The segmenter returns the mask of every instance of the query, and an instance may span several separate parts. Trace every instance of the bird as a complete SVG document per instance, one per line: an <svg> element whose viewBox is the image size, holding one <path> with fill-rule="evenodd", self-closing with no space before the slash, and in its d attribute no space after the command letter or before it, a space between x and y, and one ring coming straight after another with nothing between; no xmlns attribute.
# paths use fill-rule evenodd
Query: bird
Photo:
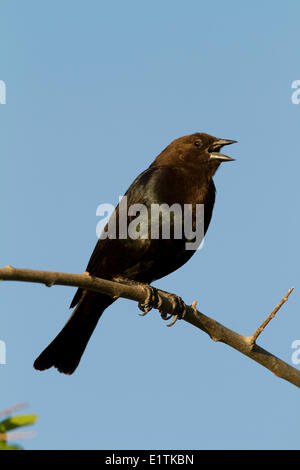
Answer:
<svg viewBox="0 0 300 470"><path fill-rule="evenodd" d="M234 140L218 138L204 132L197 132L173 140L155 159L150 166L135 179L125 194L127 207L142 206L151 211L154 206L166 204L170 207L175 204L180 208L187 206L192 208L192 226L195 230L196 218L195 207L202 204L204 214L203 235L205 235L211 220L215 201L216 190L213 177L221 163L236 160L220 152L222 147L238 142ZM149 236L149 226L146 235L144 229L151 215L141 218L135 229L144 236L118 236L121 222L117 222L117 233L115 237L109 236L108 230L109 222L98 240L87 265L86 272L93 276L113 281L139 283L147 286L175 271L185 264L197 250L199 244L191 249L187 249L187 242L191 240L183 233L181 238L175 236L175 215L170 220L170 237L162 237L162 225L166 216L163 210L159 215L158 224L159 234L154 237ZM34 363L34 368L41 371L54 367L61 373L71 374L76 370L90 338L102 314L116 299L107 295L78 288L69 308L75 308L68 321L55 338L37 358ZM121 213L122 199L110 218L118 221ZM127 215L127 229L135 217Z"/></svg>

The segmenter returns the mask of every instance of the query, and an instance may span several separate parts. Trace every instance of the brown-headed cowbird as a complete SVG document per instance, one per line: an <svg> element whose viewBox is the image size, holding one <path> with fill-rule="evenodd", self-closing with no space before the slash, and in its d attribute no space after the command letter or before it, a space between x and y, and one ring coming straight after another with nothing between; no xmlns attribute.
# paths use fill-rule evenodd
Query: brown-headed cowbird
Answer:
<svg viewBox="0 0 300 470"><path fill-rule="evenodd" d="M165 276L181 267L195 252L201 240L191 249L187 249L187 244L192 238L183 231L175 236L175 228L180 210L170 216L170 236L163 236L162 225L168 212L159 210L158 233L154 234L150 231L151 213L153 206L167 204L182 209L186 206L192 208L191 229L194 235L196 228L196 206L201 204L204 209L203 236L209 226L215 201L215 187L212 177L221 163L234 159L219 152L221 148L236 141L217 138L204 133L194 133L174 140L159 154L150 167L137 177L125 194L128 208L138 204L149 210L146 217L140 218L136 228L139 237L120 234L120 202L112 217L115 217L117 230L115 238L110 235L99 238L86 269L91 275L111 280L126 280L148 284ZM39 370L44 370L53 366L63 373L72 374L77 367L91 335L103 311L115 301L109 296L89 291L78 289L70 307L77 306L67 323L56 337L34 362L34 367ZM126 211L126 220L127 228L134 219L133 215L128 216ZM182 229L183 217L179 223Z"/></svg>

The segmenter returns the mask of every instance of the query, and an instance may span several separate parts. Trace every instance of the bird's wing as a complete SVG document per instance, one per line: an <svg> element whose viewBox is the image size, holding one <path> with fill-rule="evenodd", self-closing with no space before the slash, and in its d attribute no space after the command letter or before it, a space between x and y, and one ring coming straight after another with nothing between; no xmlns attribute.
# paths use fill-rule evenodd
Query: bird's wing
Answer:
<svg viewBox="0 0 300 470"><path fill-rule="evenodd" d="M111 279L116 274L126 271L130 265L142 258L149 246L150 240L143 240L142 244L140 240L103 238L100 237L94 249L87 266L86 271L95 276ZM147 207L151 202L151 198L153 198L153 191L151 182L154 174L158 172L158 168L148 168L135 179L124 195L127 197L127 205L128 207L134 204L145 204ZM80 299L82 294L82 289L78 289L71 303L70 308L74 307ZM117 229L119 225L118 220L120 205L119 203L111 217L116 217ZM107 224L106 226L104 230L107 230Z"/></svg>

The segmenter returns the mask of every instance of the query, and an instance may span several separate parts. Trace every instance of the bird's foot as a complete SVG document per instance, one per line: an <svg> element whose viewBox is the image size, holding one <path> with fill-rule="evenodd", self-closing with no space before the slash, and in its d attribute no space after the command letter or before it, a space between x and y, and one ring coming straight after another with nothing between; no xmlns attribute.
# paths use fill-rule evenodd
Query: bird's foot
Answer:
<svg viewBox="0 0 300 470"><path fill-rule="evenodd" d="M174 325L178 319L184 318L186 311L186 306L181 297L174 294L164 293L169 299L171 303L172 307L172 313L166 313L161 311L162 303L162 299L157 289L147 284L143 284L143 286L147 292L147 296L144 302L139 304L139 308L143 313L139 316L145 316L152 308L157 309L160 311L162 319L167 321L173 317L171 323L167 325L169 327Z"/></svg>
<svg viewBox="0 0 300 470"><path fill-rule="evenodd" d="M147 284L142 284L143 287L146 291L146 298L144 302L140 302L138 305L139 309L144 313L138 315L143 316L144 316L153 308L158 309L161 307L162 301L158 293L157 289Z"/></svg>
<svg viewBox="0 0 300 470"><path fill-rule="evenodd" d="M168 293L164 291L160 291L168 298L171 304L171 313L167 313L162 309L163 301L161 296L156 288L144 283L125 278L115 277L113 280L117 282L134 285L138 285L144 288L146 292L146 297L143 302L139 302L138 307L142 312L139 316L144 316L153 309L151 308L158 309L161 315L162 319L167 321L173 317L171 323L167 325L169 327L174 325L178 319L184 318L186 311L186 306L181 297L177 296L178 295Z"/></svg>
<svg viewBox="0 0 300 470"><path fill-rule="evenodd" d="M167 315L169 314L161 313L161 315L162 319L167 320L168 320L173 317L172 322L166 326L170 327L173 326L176 322L179 319L183 319L186 313L186 306L181 297L178 296L174 294L167 294L168 297L172 305L172 314Z"/></svg>
<svg viewBox="0 0 300 470"><path fill-rule="evenodd" d="M159 310L162 304L162 300L158 293L157 289L153 287L148 284L133 280L121 277L115 277L112 279L116 282L137 286L143 287L146 292L146 298L144 302L139 302L138 307L143 313L139 316L144 316L153 308Z"/></svg>

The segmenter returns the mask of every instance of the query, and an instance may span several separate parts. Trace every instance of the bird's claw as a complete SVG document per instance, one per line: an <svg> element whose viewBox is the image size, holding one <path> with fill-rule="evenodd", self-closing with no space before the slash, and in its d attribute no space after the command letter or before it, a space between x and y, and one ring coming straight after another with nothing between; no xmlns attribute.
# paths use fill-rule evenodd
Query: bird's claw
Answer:
<svg viewBox="0 0 300 470"><path fill-rule="evenodd" d="M152 286L146 284L142 286L146 289L147 294L146 298L143 304L141 301L138 305L139 309L144 313L139 314L140 316L144 316L153 308L159 308L161 303L161 300L158 294L157 289L152 287Z"/></svg>
<svg viewBox="0 0 300 470"><path fill-rule="evenodd" d="M162 319L167 321L168 320L171 318L172 318L173 314L171 314L161 313L161 317Z"/></svg>
<svg viewBox="0 0 300 470"><path fill-rule="evenodd" d="M172 305L172 313L170 314L160 311L162 319L168 321L173 317L172 321L166 326L170 327L174 325L178 319L184 318L186 311L186 306L182 299L178 295L169 294L168 296ZM146 291L146 298L144 302L140 302L138 305L139 309L144 313L139 314L140 316L144 316L153 308L160 310L160 308L162 305L162 299L158 293L157 289L149 285L145 284L143 286Z"/></svg>
<svg viewBox="0 0 300 470"><path fill-rule="evenodd" d="M161 314L161 316L164 320L168 320L172 317L173 317L172 321L166 326L170 327L173 326L179 318L180 319L184 318L184 317L186 313L186 306L181 297L180 297L176 295L170 295L170 300L172 304L172 309L173 313L169 315L165 314Z"/></svg>

